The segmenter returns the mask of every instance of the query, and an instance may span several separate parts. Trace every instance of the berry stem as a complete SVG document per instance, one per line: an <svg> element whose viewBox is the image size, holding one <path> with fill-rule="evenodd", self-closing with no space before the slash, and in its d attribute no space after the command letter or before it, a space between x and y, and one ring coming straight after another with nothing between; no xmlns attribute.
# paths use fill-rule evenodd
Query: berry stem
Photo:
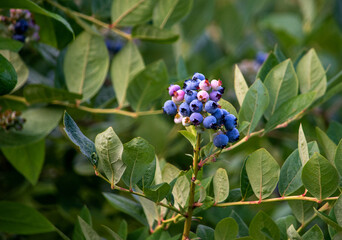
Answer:
<svg viewBox="0 0 342 240"><path fill-rule="evenodd" d="M194 201L195 189L196 185L195 182L197 178L198 170L199 153L200 149L201 138L201 134L197 132L196 143L194 150L193 165L193 171L192 178L190 186L190 192L188 205L188 209L186 214L186 218L185 220L183 233L182 240L188 240L190 231L192 218L194 206Z"/></svg>

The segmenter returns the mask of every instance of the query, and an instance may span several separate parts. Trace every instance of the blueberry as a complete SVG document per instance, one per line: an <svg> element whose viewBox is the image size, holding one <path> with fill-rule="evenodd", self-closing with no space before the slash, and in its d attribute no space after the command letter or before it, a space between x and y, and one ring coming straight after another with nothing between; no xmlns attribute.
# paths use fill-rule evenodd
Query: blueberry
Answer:
<svg viewBox="0 0 342 240"><path fill-rule="evenodd" d="M225 88L221 86L219 87L218 87L217 91L222 94L224 94Z"/></svg>
<svg viewBox="0 0 342 240"><path fill-rule="evenodd" d="M211 89L211 85L209 81L206 79L207 80L202 80L199 85L199 87L201 90L208 91Z"/></svg>
<svg viewBox="0 0 342 240"><path fill-rule="evenodd" d="M24 34L28 29L28 24L27 20L23 19L21 19L15 23L14 28L16 34Z"/></svg>
<svg viewBox="0 0 342 240"><path fill-rule="evenodd" d="M209 95L206 91L202 90L198 92L197 96L198 100L202 101L203 102L207 102L209 99Z"/></svg>
<svg viewBox="0 0 342 240"><path fill-rule="evenodd" d="M205 110L209 113L213 114L217 109L219 105L215 102L211 100L207 101L209 102L206 102L205 106Z"/></svg>
<svg viewBox="0 0 342 240"><path fill-rule="evenodd" d="M195 125L200 125L198 124L202 123L203 119L203 116L199 113L195 112L193 113L192 113L190 117L190 121Z"/></svg>
<svg viewBox="0 0 342 240"><path fill-rule="evenodd" d="M239 138L240 136L239 131L235 128L231 129L233 130L227 131L226 135L228 136L230 144L231 143L236 142Z"/></svg>
<svg viewBox="0 0 342 240"><path fill-rule="evenodd" d="M213 141L214 145L218 148L223 148L227 145L229 140L227 136L226 135L222 133L218 133L214 138Z"/></svg>
<svg viewBox="0 0 342 240"><path fill-rule="evenodd" d="M171 84L168 88L169 94L170 96L174 96L174 92L175 92L181 89L179 85L173 85Z"/></svg>
<svg viewBox="0 0 342 240"><path fill-rule="evenodd" d="M171 100L169 100L165 102L164 105L163 109L164 113L168 114L169 115L175 115L177 112L177 107L175 103Z"/></svg>
<svg viewBox="0 0 342 240"><path fill-rule="evenodd" d="M229 114L225 116L224 117L223 122L226 129L227 130L232 130L235 126L236 128L237 123L237 119L233 114Z"/></svg>
<svg viewBox="0 0 342 240"><path fill-rule="evenodd" d="M120 40L106 39L105 42L107 48L110 53L115 54L119 52L124 46L124 41Z"/></svg>
<svg viewBox="0 0 342 240"><path fill-rule="evenodd" d="M218 88L222 85L222 81L220 80L215 80L215 79L211 81L211 86L213 90L218 90Z"/></svg>
<svg viewBox="0 0 342 240"><path fill-rule="evenodd" d="M203 126L208 129L215 129L219 126L217 124L217 120L214 116L210 115L211 116L206 116L208 117L204 118L203 122Z"/></svg>
<svg viewBox="0 0 342 240"><path fill-rule="evenodd" d="M199 89L199 86L200 80L188 80L184 82L184 84L183 88L185 91L188 90L195 90Z"/></svg>
<svg viewBox="0 0 342 240"><path fill-rule="evenodd" d="M218 108L212 115L213 116L217 119L217 122L220 126L222 123L223 117L223 113L221 109Z"/></svg>
<svg viewBox="0 0 342 240"><path fill-rule="evenodd" d="M220 100L222 96L222 94L218 91L212 91L209 96L211 100L212 100L216 102Z"/></svg>
<svg viewBox="0 0 342 240"><path fill-rule="evenodd" d="M184 117L185 116L190 116L191 113L189 105L185 102L184 102L180 105L179 110L180 114Z"/></svg>
<svg viewBox="0 0 342 240"><path fill-rule="evenodd" d="M26 37L23 35L18 34L14 34L12 37L13 39L18 41L25 42Z"/></svg>
<svg viewBox="0 0 342 240"><path fill-rule="evenodd" d="M264 52L258 52L256 56L256 59L255 59L258 64L261 65L262 65L267 58L268 56L268 54Z"/></svg>
<svg viewBox="0 0 342 240"><path fill-rule="evenodd" d="M227 110L223 109L221 109L221 110L223 114L223 116L227 116L226 115L230 114Z"/></svg>
<svg viewBox="0 0 342 240"><path fill-rule="evenodd" d="M193 76L192 79L195 80L199 79L200 80L205 80L205 76L201 73L196 72Z"/></svg>
<svg viewBox="0 0 342 240"><path fill-rule="evenodd" d="M197 92L193 90L187 90L185 96L184 95L185 103L186 101L189 105L193 100L197 99Z"/></svg>
<svg viewBox="0 0 342 240"><path fill-rule="evenodd" d="M190 110L193 112L201 112L203 107L203 106L202 102L196 99L194 100L190 103Z"/></svg>

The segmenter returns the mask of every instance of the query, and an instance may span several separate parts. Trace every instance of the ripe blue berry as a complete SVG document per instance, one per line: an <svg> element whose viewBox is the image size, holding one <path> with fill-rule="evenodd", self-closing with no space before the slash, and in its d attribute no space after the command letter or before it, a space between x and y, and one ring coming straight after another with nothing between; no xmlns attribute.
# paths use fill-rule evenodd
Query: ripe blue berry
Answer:
<svg viewBox="0 0 342 240"><path fill-rule="evenodd" d="M228 130L232 130L235 126L236 128L237 123L237 119L233 114L229 114L225 116L224 117L223 121L225 128Z"/></svg>
<svg viewBox="0 0 342 240"><path fill-rule="evenodd" d="M174 96L174 93L179 90L181 89L179 85L170 85L168 88L169 94L170 96Z"/></svg>
<svg viewBox="0 0 342 240"><path fill-rule="evenodd" d="M185 96L184 95L185 103L186 101L189 105L193 100L197 99L197 92L193 90L187 90Z"/></svg>
<svg viewBox="0 0 342 240"><path fill-rule="evenodd" d="M218 133L214 138L213 141L214 145L218 148L223 148L227 145L229 140L227 136L226 135L222 133Z"/></svg>
<svg viewBox="0 0 342 240"><path fill-rule="evenodd" d="M18 34L14 34L12 37L13 39L18 41L25 42L26 37L23 35Z"/></svg>
<svg viewBox="0 0 342 240"><path fill-rule="evenodd" d="M217 109L218 108L218 104L215 102L211 100L207 101L209 102L206 102L205 106L205 110L209 113L213 114Z"/></svg>
<svg viewBox="0 0 342 240"><path fill-rule="evenodd" d="M203 116L199 113L195 112L191 114L190 117L190 121L195 125L200 125L198 124L202 123L203 119Z"/></svg>
<svg viewBox="0 0 342 240"><path fill-rule="evenodd" d="M267 58L268 56L268 54L263 52L258 52L256 58L256 62L260 65L262 65Z"/></svg>
<svg viewBox="0 0 342 240"><path fill-rule="evenodd" d="M28 29L28 23L25 19L21 19L15 23L14 28L16 34L24 34Z"/></svg>
<svg viewBox="0 0 342 240"><path fill-rule="evenodd" d="M199 85L201 81L199 80L194 80L188 79L190 80L186 80L184 83L183 89L186 91L189 90L195 90L199 89Z"/></svg>
<svg viewBox="0 0 342 240"><path fill-rule="evenodd" d="M196 72L193 76L192 79L194 80L198 79L201 80L205 80L205 76L201 73Z"/></svg>
<svg viewBox="0 0 342 240"><path fill-rule="evenodd" d="M177 112L177 107L175 103L171 100L169 100L165 102L164 105L163 109L164 113L168 114L169 115L175 115Z"/></svg>
<svg viewBox="0 0 342 240"><path fill-rule="evenodd" d="M215 129L219 126L217 124L217 120L214 116L210 115L211 116L206 116L208 117L204 118L203 122L203 126L208 129Z"/></svg>
<svg viewBox="0 0 342 240"><path fill-rule="evenodd" d="M203 106L202 102L196 99L194 100L190 103L190 110L193 112L201 112L203 107Z"/></svg>
<svg viewBox="0 0 342 240"><path fill-rule="evenodd" d="M220 125L222 124L223 116L223 112L222 110L218 108L212 115L213 116L217 119L217 123Z"/></svg>
<svg viewBox="0 0 342 240"><path fill-rule="evenodd" d="M221 86L219 87L218 87L217 91L222 94L224 94L224 92L225 88Z"/></svg>
<svg viewBox="0 0 342 240"><path fill-rule="evenodd" d="M210 96L210 99L216 102L220 100L222 96L222 94L218 91L212 91L209 96Z"/></svg>
<svg viewBox="0 0 342 240"><path fill-rule="evenodd" d="M223 109L221 109L221 110L223 114L223 116L227 116L226 115L230 114L227 110Z"/></svg>
<svg viewBox="0 0 342 240"><path fill-rule="evenodd" d="M185 102L184 102L180 105L179 110L180 114L184 117L185 116L190 116L191 113L189 105Z"/></svg>
<svg viewBox="0 0 342 240"><path fill-rule="evenodd" d="M231 129L233 130L227 131L226 135L228 136L230 144L231 143L236 142L239 138L240 136L239 131L235 128Z"/></svg>

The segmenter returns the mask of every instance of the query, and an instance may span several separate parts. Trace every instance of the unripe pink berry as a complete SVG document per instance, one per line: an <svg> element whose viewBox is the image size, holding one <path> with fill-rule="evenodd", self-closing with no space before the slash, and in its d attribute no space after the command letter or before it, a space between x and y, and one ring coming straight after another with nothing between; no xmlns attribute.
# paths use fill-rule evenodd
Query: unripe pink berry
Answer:
<svg viewBox="0 0 342 240"><path fill-rule="evenodd" d="M185 92L182 90L178 90L176 91L175 91L172 98L174 101L174 102L178 102L179 103L183 101L184 99Z"/></svg>
<svg viewBox="0 0 342 240"><path fill-rule="evenodd" d="M211 85L209 81L206 79L207 80L202 80L199 85L199 87L201 90L208 91L211 89Z"/></svg>
<svg viewBox="0 0 342 240"><path fill-rule="evenodd" d="M188 117L183 117L182 120L182 125L186 127L186 126L190 126L191 124L190 118Z"/></svg>
<svg viewBox="0 0 342 240"><path fill-rule="evenodd" d="M174 118L174 122L177 124L182 123L182 119L183 117L178 113L177 113Z"/></svg>
<svg viewBox="0 0 342 240"><path fill-rule="evenodd" d="M197 95L198 100L202 102L207 102L209 99L209 95L206 91L202 90L203 91L199 91Z"/></svg>
<svg viewBox="0 0 342 240"><path fill-rule="evenodd" d="M222 81L220 80L212 80L211 82L211 86L213 90L218 90L218 88L222 85Z"/></svg>

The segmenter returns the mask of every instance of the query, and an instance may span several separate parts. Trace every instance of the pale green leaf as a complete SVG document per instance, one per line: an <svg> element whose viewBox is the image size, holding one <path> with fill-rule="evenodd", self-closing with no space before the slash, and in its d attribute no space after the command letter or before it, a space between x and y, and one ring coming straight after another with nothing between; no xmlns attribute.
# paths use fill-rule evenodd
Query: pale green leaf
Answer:
<svg viewBox="0 0 342 240"><path fill-rule="evenodd" d="M300 124L298 136L298 146L299 154L301 161L303 167L309 159L309 154L308 147L304 132L302 126L302 124Z"/></svg>
<svg viewBox="0 0 342 240"><path fill-rule="evenodd" d="M238 225L234 219L230 217L222 219L217 225L216 225L214 234L215 238L215 240L234 240L236 237L238 233L238 229L239 229Z"/></svg>
<svg viewBox="0 0 342 240"><path fill-rule="evenodd" d="M228 197L229 193L229 182L228 175L225 169L222 168L218 168L213 178L213 189L215 198L214 198L216 203L222 202L223 201Z"/></svg>
<svg viewBox="0 0 342 240"><path fill-rule="evenodd" d="M288 203L291 208L292 212L300 224L304 224L311 219L314 214L315 214L314 209L315 208L317 207L317 203L313 202L305 201L296 200L292 201L288 201Z"/></svg>
<svg viewBox="0 0 342 240"><path fill-rule="evenodd" d="M338 145L336 149L335 157L334 162L337 169L341 177L342 175L342 140L341 140Z"/></svg>
<svg viewBox="0 0 342 240"><path fill-rule="evenodd" d="M235 65L234 82L234 87L236 96L240 105L241 106L242 106L245 96L248 91L248 86L244 78L244 77L239 68L238 65Z"/></svg>
<svg viewBox="0 0 342 240"><path fill-rule="evenodd" d="M336 145L327 135L325 132L320 129L321 128L316 127L316 131L318 142L323 149L324 153L328 160L333 164L334 164L335 154L337 146Z"/></svg>
<svg viewBox="0 0 342 240"><path fill-rule="evenodd" d="M231 103L227 101L222 98L218 101L218 102L221 107L221 109L225 109L226 110L230 113L237 117L238 115L238 114L235 108Z"/></svg>
<svg viewBox="0 0 342 240"><path fill-rule="evenodd" d="M307 231L302 237L303 240L314 240L312 239L319 240L324 240L323 232L321 230L318 225L315 225Z"/></svg>
<svg viewBox="0 0 342 240"><path fill-rule="evenodd" d="M101 240L101 238L93 229L90 225L79 216L78 217L78 221L82 230L84 236L86 240Z"/></svg>
<svg viewBox="0 0 342 240"><path fill-rule="evenodd" d="M163 29L150 25L138 25L132 29L132 37L138 39L145 41L148 41L160 43L171 43L177 40L179 36L171 30L169 29Z"/></svg>
<svg viewBox="0 0 342 240"><path fill-rule="evenodd" d="M249 226L249 231L250 235L253 239L264 240L272 239L275 240L279 240L280 238L280 232L278 227L272 219L267 214L262 211L259 211L255 216L251 222Z"/></svg>
<svg viewBox="0 0 342 240"><path fill-rule="evenodd" d="M186 206L189 195L190 189L190 183L185 174L182 176L178 177L173 188L172 193L174 197L176 204L184 208Z"/></svg>

